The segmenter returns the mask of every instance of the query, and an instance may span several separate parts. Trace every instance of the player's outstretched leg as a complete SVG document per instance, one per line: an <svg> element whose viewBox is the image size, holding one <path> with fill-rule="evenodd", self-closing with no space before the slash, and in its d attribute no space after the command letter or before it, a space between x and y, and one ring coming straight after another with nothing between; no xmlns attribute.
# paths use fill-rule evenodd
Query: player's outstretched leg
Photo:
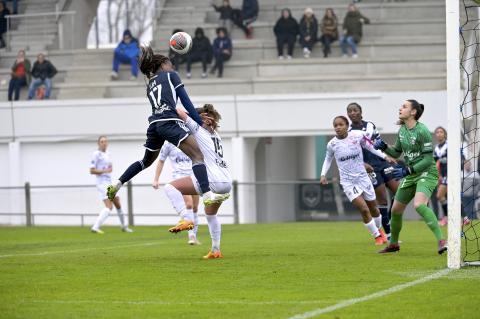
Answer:
<svg viewBox="0 0 480 319"><path fill-rule="evenodd" d="M168 232L175 233L187 230L190 230L194 228L194 218L192 210L187 210L186 207L183 195L178 189L171 184L167 184L164 188L165 193L171 202L178 214L180 215L181 219L175 226L170 228ZM185 179L191 181L189 177L184 178Z"/></svg>
<svg viewBox="0 0 480 319"><path fill-rule="evenodd" d="M221 230L221 226L220 222L217 217L216 212L221 204L216 204L206 208L206 217L208 224L209 231L211 236L212 244L211 250L206 255L202 257L205 259L211 259L224 258L220 250ZM215 214L211 213L215 212Z"/></svg>

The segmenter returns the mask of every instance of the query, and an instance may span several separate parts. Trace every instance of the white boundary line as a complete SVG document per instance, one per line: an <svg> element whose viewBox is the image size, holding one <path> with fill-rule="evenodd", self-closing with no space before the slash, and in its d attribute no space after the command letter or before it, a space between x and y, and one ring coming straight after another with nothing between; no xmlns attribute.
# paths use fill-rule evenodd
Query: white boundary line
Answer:
<svg viewBox="0 0 480 319"><path fill-rule="evenodd" d="M121 248L137 247L144 246L150 246L159 244L162 242L151 242L149 243L134 244L124 245L120 245L109 247L96 247L77 249L70 250L54 251L47 251L35 253L31 253L15 254L0 255L0 258L21 257L26 256L42 256L56 254L61 254L81 252L99 250L111 250Z"/></svg>
<svg viewBox="0 0 480 319"><path fill-rule="evenodd" d="M310 318L324 314L353 305L359 303L386 296L393 293L403 290L410 287L414 286L433 280L440 278L446 275L452 271L452 269L444 269L432 274L413 281L398 285L392 287L363 297L346 300L325 308L320 308L307 312L290 317L287 319L305 319Z"/></svg>

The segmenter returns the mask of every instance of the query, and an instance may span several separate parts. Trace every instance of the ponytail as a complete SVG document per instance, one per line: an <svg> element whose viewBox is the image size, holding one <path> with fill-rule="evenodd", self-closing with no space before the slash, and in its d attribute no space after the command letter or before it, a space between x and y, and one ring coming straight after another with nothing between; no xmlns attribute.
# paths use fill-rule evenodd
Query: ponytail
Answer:
<svg viewBox="0 0 480 319"><path fill-rule="evenodd" d="M153 50L150 45L146 45L141 47L141 55L138 62L140 70L144 75L150 78L156 74L163 64L167 63L169 61L168 57L159 54L155 54Z"/></svg>
<svg viewBox="0 0 480 319"><path fill-rule="evenodd" d="M424 111L424 105L420 103L413 99L409 99L408 102L410 102L412 109L415 109L416 111L415 120L417 120L417 122L422 115Z"/></svg>

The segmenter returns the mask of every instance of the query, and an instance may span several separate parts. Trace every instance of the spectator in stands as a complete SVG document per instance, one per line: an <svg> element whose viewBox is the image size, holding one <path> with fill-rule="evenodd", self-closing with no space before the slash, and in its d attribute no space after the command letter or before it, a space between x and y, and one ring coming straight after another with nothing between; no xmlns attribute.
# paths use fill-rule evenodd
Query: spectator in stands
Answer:
<svg viewBox="0 0 480 319"><path fill-rule="evenodd" d="M186 56L177 53L170 48L169 51L168 56L175 70L179 71L179 66L185 62L186 58ZM183 32L183 30L181 29L174 29L172 33L172 35L178 32Z"/></svg>
<svg viewBox="0 0 480 319"><path fill-rule="evenodd" d="M357 50L357 46L360 42L363 34L362 35L363 24L369 24L370 20L361 14L353 3L348 6L348 11L344 19L343 26L343 34L340 41L343 57L348 57L348 47L350 47L352 52L352 58L358 58Z"/></svg>
<svg viewBox="0 0 480 319"><path fill-rule="evenodd" d="M8 28L7 26L8 22L6 17L5 16L10 14L10 12L6 6L5 2L1 1L0 4L0 48L4 48L6 46L4 38L4 33L6 33Z"/></svg>
<svg viewBox="0 0 480 319"><path fill-rule="evenodd" d="M6 0L13 3L12 4L13 14L18 14L18 0Z"/></svg>
<svg viewBox="0 0 480 319"><path fill-rule="evenodd" d="M25 56L25 50L20 50L17 55L17 57L11 69L11 78L9 83L8 94L8 101L12 101L12 95L15 101L19 100L19 95L21 87L26 86L30 83L31 75L31 64L29 60Z"/></svg>
<svg viewBox="0 0 480 319"><path fill-rule="evenodd" d="M227 31L229 35L231 32L232 27L233 23L233 19L232 15L233 9L230 4L230 0L223 0L222 2L222 6L218 6L213 3L212 4L213 8L214 7L215 11L220 13L219 22L219 27L224 27Z"/></svg>
<svg viewBox="0 0 480 319"><path fill-rule="evenodd" d="M236 9L232 11L232 18L235 24L244 31L246 38L251 39L253 36L253 27L250 25L257 19L259 10L258 0L243 0L241 10Z"/></svg>
<svg viewBox="0 0 480 319"><path fill-rule="evenodd" d="M191 51L188 53L186 58L187 64L187 78L191 78L191 67L192 63L197 62L202 62L202 72L201 77L206 79L207 75L207 63L210 63L212 59L212 46L208 37L205 36L203 29L199 27L195 31L195 37L193 38Z"/></svg>
<svg viewBox="0 0 480 319"><path fill-rule="evenodd" d="M281 17L277 21L274 27L274 32L277 40L277 44L278 58L283 60L283 49L285 44L287 44L287 59L291 59L293 55L293 51L297 36L299 33L299 27L297 21L292 17L290 9L283 9L281 13Z"/></svg>
<svg viewBox="0 0 480 319"><path fill-rule="evenodd" d="M33 78L31 82L29 87L28 98L29 100L33 99L35 95L37 90L41 85L45 86L44 98L49 100L50 96L52 87L52 78L56 75L57 71L56 69L50 61L45 59L45 55L41 52L37 57L37 61L34 63L31 74Z"/></svg>
<svg viewBox="0 0 480 319"><path fill-rule="evenodd" d="M303 53L305 58L309 58L313 47L317 40L318 28L318 22L316 18L312 9L310 8L306 8L303 16L301 19L299 27L300 37L300 43L303 48Z"/></svg>
<svg viewBox="0 0 480 319"><path fill-rule="evenodd" d="M138 57L140 52L138 43L137 39L133 37L130 30L126 29L123 33L123 38L116 48L114 52L113 64L111 76L112 80L118 79L118 75L120 64L131 64L131 80L136 80L138 75Z"/></svg>
<svg viewBox="0 0 480 319"><path fill-rule="evenodd" d="M320 40L323 45L323 50L324 56L326 59L331 52L331 43L338 39L338 23L337 18L332 8L327 8L321 24L321 30L322 34Z"/></svg>
<svg viewBox="0 0 480 319"><path fill-rule="evenodd" d="M214 74L218 68L218 73L217 77L221 78L223 75L224 62L229 60L232 55L232 40L228 37L226 29L222 27L216 29L217 38L213 41L213 51L215 59L215 63L210 72L210 73Z"/></svg>

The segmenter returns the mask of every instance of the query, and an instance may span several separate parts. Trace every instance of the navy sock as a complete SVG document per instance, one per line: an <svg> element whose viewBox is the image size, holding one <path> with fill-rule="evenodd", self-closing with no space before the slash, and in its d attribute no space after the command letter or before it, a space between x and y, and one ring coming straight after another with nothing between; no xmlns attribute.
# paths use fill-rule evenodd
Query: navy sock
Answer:
<svg viewBox="0 0 480 319"><path fill-rule="evenodd" d="M119 179L122 184L124 184L128 182L129 181L140 172L145 168L143 162L139 161L137 161L135 162L129 166Z"/></svg>
<svg viewBox="0 0 480 319"><path fill-rule="evenodd" d="M443 212L444 212L444 216L448 216L448 205L446 201L445 203L443 203L441 204Z"/></svg>
<svg viewBox="0 0 480 319"><path fill-rule="evenodd" d="M390 225L389 212L389 208L385 206L379 206L379 209L382 216L382 226L385 232L388 234L391 232Z"/></svg>
<svg viewBox="0 0 480 319"><path fill-rule="evenodd" d="M203 163L196 163L192 165L192 169L195 176L200 186L202 193L205 193L210 191L208 176L205 164Z"/></svg>

